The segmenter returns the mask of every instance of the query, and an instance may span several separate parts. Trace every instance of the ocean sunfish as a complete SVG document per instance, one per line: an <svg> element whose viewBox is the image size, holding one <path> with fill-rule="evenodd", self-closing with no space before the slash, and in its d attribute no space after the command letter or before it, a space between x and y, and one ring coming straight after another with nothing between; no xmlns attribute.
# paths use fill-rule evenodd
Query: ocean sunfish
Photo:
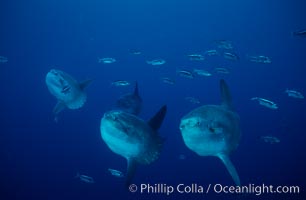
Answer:
<svg viewBox="0 0 306 200"><path fill-rule="evenodd" d="M57 98L58 102L54 108L52 112L56 115L61 112L64 108L74 109L78 109L82 107L86 101L87 97L86 92L85 94L84 90L89 84L92 80L87 80L83 82L79 83L72 77L66 73L60 70L52 69L47 73L46 78L46 83L49 90L51 94Z"/></svg>
<svg viewBox="0 0 306 200"><path fill-rule="evenodd" d="M136 170L137 164L147 165L158 159L161 149L163 145L163 139L159 135L157 131L159 129L166 114L167 108L168 107L164 106L155 114L156 115L147 122L132 114L119 110L114 110L106 112L101 120L100 129L102 138L111 151L127 159L126 187L130 184Z"/></svg>
<svg viewBox="0 0 306 200"><path fill-rule="evenodd" d="M180 129L184 142L188 148L200 156L216 156L220 158L226 167L233 179L236 185L240 185L240 179L236 170L229 158L229 154L236 149L239 143L240 137L239 116L233 110L231 102L231 97L229 89L223 78L220 82L220 88L222 100L222 105L204 105L193 110L182 118L180 124Z"/></svg>
<svg viewBox="0 0 306 200"><path fill-rule="evenodd" d="M142 99L139 94L138 86L137 81L135 87L135 88L133 93L129 93L122 96L117 100L116 104L116 108L132 114L137 115L141 112L142 106Z"/></svg>

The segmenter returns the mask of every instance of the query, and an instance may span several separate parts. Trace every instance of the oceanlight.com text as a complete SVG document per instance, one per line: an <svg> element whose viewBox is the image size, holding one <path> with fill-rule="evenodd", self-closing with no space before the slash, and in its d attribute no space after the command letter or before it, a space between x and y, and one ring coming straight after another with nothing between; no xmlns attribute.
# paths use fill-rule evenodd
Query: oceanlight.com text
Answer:
<svg viewBox="0 0 306 200"><path fill-rule="evenodd" d="M161 194L170 195L174 193L183 194L206 194L211 193L222 194L220 193L227 194L253 194L257 196L265 194L300 194L300 186L280 186L268 185L264 184L260 185L250 184L242 186L228 186L220 184L214 184L202 185L197 183L187 184L181 184L173 185L161 183L153 184L146 184L142 184L138 185L132 184L129 188L130 192L138 192L142 194Z"/></svg>
<svg viewBox="0 0 306 200"><path fill-rule="evenodd" d="M300 192L300 187L298 186L282 186L264 185L266 184L259 185L251 184L244 186L226 186L219 184L215 184L213 187L213 191L216 193L222 193L241 194L254 194L258 196L258 195L267 194L299 194Z"/></svg>

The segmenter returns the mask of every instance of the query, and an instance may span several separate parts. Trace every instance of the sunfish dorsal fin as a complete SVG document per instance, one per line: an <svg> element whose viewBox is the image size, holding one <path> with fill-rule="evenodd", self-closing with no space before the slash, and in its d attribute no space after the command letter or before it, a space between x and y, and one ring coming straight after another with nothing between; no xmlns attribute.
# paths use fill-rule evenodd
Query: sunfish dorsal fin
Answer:
<svg viewBox="0 0 306 200"><path fill-rule="evenodd" d="M136 80L136 82L134 92L134 96L139 96L138 84Z"/></svg>
<svg viewBox="0 0 306 200"><path fill-rule="evenodd" d="M130 187L128 186L133 182L131 182L134 176L136 171L137 165L136 161L132 158L128 158L127 161L127 166L126 181L126 187Z"/></svg>
<svg viewBox="0 0 306 200"><path fill-rule="evenodd" d="M148 122L149 126L154 130L155 130L155 131L159 129L162 123L167 111L167 107L165 104L164 106L160 108L160 109Z"/></svg>
<svg viewBox="0 0 306 200"><path fill-rule="evenodd" d="M232 101L232 100L229 88L224 79L221 79L220 82L220 89L222 105L227 108L231 110L233 110Z"/></svg>
<svg viewBox="0 0 306 200"><path fill-rule="evenodd" d="M229 156L225 154L218 154L218 156L222 161L226 167L227 169L234 181L237 186L240 186L240 179L235 167L229 158Z"/></svg>
<svg viewBox="0 0 306 200"><path fill-rule="evenodd" d="M92 79L88 79L79 83L79 88L80 86L81 90L83 90L94 80Z"/></svg>

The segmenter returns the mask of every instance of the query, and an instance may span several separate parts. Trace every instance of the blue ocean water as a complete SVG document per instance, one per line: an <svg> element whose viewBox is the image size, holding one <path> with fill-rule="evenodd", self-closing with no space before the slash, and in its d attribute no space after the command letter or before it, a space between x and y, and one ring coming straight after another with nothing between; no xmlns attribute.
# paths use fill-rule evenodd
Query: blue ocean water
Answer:
<svg viewBox="0 0 306 200"><path fill-rule="evenodd" d="M236 111L239 115L242 135L238 149L231 154L231 159L236 167L243 185L300 186L300 194L261 194L261 199L301 199L305 190L305 131L306 107L305 100L288 97L286 89L294 89L306 95L305 80L305 50L306 38L295 36L291 32L306 29L305 2L301 0L288 1L266 0L235 1L215 0L158 0L152 1L128 0L61 0L36 0L22 1L0 1L0 56L8 57L8 62L0 64L1 117L0 156L1 189L0 199L200 199L250 199L259 197L254 194L239 195L211 192L202 194L175 192L169 195L163 194L133 193L124 188L124 179L111 176L107 168L112 168L125 172L126 160L110 151L100 137L100 121L105 111L111 109L120 95L133 91L133 85L126 87L113 87L110 82L120 80L137 81L144 106L140 116L144 120L150 119L164 103L168 106L168 112L159 132L166 140L159 159L150 165L139 167L133 181L138 186L144 184L173 186L199 184L206 189L209 184L235 185L219 158L213 157L200 157L185 146L179 128L180 119L191 110L203 104L220 104L219 80L224 78L230 87ZM95 80L85 89L88 96L86 104L79 110L64 110L59 116L58 124L54 122L52 110L57 101L49 92L45 83L45 76L52 68L61 69L80 81L90 78ZM226 60L222 56L208 57L203 61L190 61L187 55L217 48L215 43L218 39L232 41L233 51L241 58L236 61ZM177 69L202 68L212 72L212 76L189 79L177 75ZM249 99L253 97L262 97L278 103L278 110L269 109ZM273 61L269 64L249 62L246 55L266 55ZM77 172L94 177L95 184L87 184L75 178ZM146 61L158 58L166 59L166 63L159 67L148 65ZM281 139L277 144L266 143L259 137L271 135ZM118 61L111 64L98 64L98 58L113 57ZM225 67L230 69L229 75L214 72L214 67ZM165 76L175 79L175 85L164 84L160 79ZM192 104L184 99L189 96L198 98L202 104ZM130 54L133 49L141 51L140 55ZM186 159L178 159L181 154Z"/></svg>

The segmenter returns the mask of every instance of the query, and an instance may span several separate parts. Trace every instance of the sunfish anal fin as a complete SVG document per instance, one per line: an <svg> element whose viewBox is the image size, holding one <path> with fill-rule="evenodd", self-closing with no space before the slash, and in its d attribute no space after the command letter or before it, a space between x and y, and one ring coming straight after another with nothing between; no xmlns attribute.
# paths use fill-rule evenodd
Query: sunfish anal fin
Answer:
<svg viewBox="0 0 306 200"><path fill-rule="evenodd" d="M218 154L217 156L220 158L226 167L227 169L234 181L237 186L240 186L240 179L235 167L229 158L229 156L225 154Z"/></svg>
<svg viewBox="0 0 306 200"><path fill-rule="evenodd" d="M220 89L222 105L231 110L233 110L232 101L232 100L229 88L224 79L221 79L220 82Z"/></svg>
<svg viewBox="0 0 306 200"><path fill-rule="evenodd" d="M82 89L80 90L84 90L93 80L94 79L89 79L84 81L83 81L79 83L79 87Z"/></svg>
<svg viewBox="0 0 306 200"><path fill-rule="evenodd" d="M155 130L155 131L159 129L162 123L167 111L167 107L165 104L164 106L160 108L160 109L148 122L149 126L154 130Z"/></svg>
<svg viewBox="0 0 306 200"><path fill-rule="evenodd" d="M53 110L53 113L56 115L62 111L64 108L65 110L66 105L61 101L58 101Z"/></svg>
<svg viewBox="0 0 306 200"><path fill-rule="evenodd" d="M137 164L135 160L132 158L128 158L127 161L127 166L126 181L126 187L130 187L129 186L132 182L132 180L135 174L137 168Z"/></svg>

